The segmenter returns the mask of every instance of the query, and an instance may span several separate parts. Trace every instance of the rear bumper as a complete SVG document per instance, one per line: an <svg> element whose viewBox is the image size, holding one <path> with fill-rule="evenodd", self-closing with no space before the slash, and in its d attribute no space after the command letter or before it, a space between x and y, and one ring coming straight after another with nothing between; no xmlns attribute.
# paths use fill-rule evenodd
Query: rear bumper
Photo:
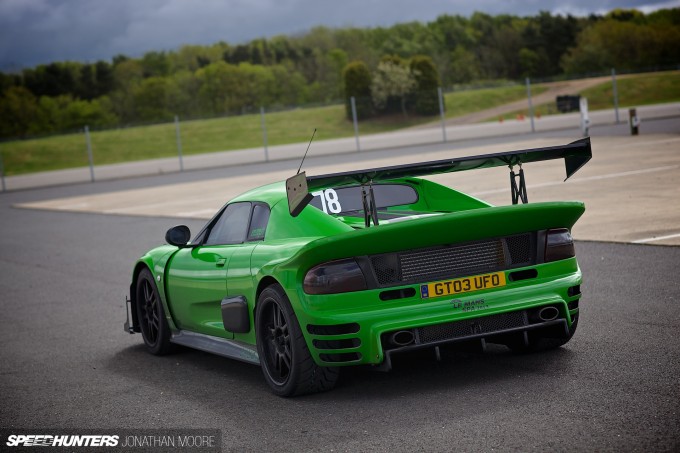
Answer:
<svg viewBox="0 0 680 453"><path fill-rule="evenodd" d="M391 369L392 355L425 348L430 348L457 342L480 340L480 345L483 350L487 342L504 342L511 338L516 341L528 345L528 332L538 330L549 332L553 336L566 338L569 334L569 328L567 319L558 317L552 320L531 322L529 309L501 314L431 326L404 331L399 331L395 334L413 332L413 341L406 345L391 344L390 339L394 337L395 333L384 334L381 341L384 351L384 360L380 366L384 370ZM507 327L499 327L503 324ZM429 330L427 334L422 334Z"/></svg>
<svg viewBox="0 0 680 453"><path fill-rule="evenodd" d="M416 296L395 301L379 301L378 295L370 291L333 295L333 299L345 297L346 309L323 310L324 300L312 300L310 304L300 303L300 310L295 309L309 349L317 364L323 366L345 366L365 364L380 365L384 368L390 369L392 356L402 352L456 342L471 340L498 342L510 336L515 340L525 338L528 332L542 329L554 336L568 335L569 329L578 316L578 302L580 295L581 273L574 258L561 262L537 266L539 278L510 284L503 288L424 300L419 297L420 293L418 285L413 286ZM555 307L557 315L554 319L541 320L536 317L536 311L548 306ZM407 344L393 344L388 339L396 332L409 332L404 337L412 336L413 340ZM335 299L326 305L336 307L340 306Z"/></svg>

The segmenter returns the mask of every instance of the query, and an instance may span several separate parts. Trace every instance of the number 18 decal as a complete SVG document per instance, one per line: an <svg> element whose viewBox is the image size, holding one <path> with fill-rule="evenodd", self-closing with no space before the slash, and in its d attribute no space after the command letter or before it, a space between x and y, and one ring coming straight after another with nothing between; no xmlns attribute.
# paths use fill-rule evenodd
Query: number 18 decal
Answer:
<svg viewBox="0 0 680 453"><path fill-rule="evenodd" d="M339 201L337 193L334 189L330 188L325 190L313 192L312 195L320 198L322 206L322 210L326 213L336 214L340 213L342 209Z"/></svg>

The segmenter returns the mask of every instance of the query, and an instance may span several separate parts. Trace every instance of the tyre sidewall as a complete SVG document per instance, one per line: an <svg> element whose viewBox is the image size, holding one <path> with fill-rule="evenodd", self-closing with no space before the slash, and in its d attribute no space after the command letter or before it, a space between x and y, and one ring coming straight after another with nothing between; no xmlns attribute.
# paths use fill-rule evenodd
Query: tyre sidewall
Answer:
<svg viewBox="0 0 680 453"><path fill-rule="evenodd" d="M161 355L169 352L170 346L169 340L170 336L170 331L165 315L162 303L156 284L152 275L148 269L144 269L140 273L137 280L136 289L136 303L137 317L140 327L146 348L151 353L155 355ZM150 342L146 336L144 329L141 325L143 321L143 315L142 304L144 303L143 296L142 285L145 281L149 283L156 298L159 309L159 330L157 339L155 344Z"/></svg>
<svg viewBox="0 0 680 453"><path fill-rule="evenodd" d="M569 334L565 337L560 338L546 337L540 337L533 338L528 346L521 344L517 344L513 346L509 346L514 352L521 353L528 353L548 351L556 349L568 343L572 338L576 331L578 324L578 318L576 318L569 329Z"/></svg>
<svg viewBox="0 0 680 453"><path fill-rule="evenodd" d="M301 357L306 351L306 344L300 344L295 338L300 338L301 332L297 318L294 313L289 301L282 288L278 285L274 285L263 290L259 297L256 309L255 320L257 344L257 349L263 374L268 384L274 393L280 396L288 396L292 395L296 392L301 370L300 362ZM264 335L260 328L262 313L270 303L278 303L289 327L289 333L291 340L291 370L285 382L281 384L277 383L270 375L263 345L264 341Z"/></svg>

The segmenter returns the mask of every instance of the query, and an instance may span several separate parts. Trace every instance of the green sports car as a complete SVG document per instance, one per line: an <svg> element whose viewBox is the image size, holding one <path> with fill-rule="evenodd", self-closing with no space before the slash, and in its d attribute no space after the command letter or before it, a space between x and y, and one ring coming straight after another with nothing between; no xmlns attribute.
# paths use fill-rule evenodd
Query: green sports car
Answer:
<svg viewBox="0 0 680 453"><path fill-rule="evenodd" d="M228 202L192 239L187 226L172 227L166 234L167 244L149 251L137 261L133 270L125 332L141 332L148 351L161 355L181 345L260 365L267 383L276 395L288 396L332 389L343 366L368 365L387 371L399 353L424 348L435 349L457 343L484 347L487 342L503 344L518 352L559 347L570 340L578 324L581 276L570 231L585 209L581 202L528 203L523 164L552 159L564 159L567 179L592 157L589 138L564 145L308 177L304 172L281 182L254 189ZM496 166L509 166L512 205L498 207L420 177Z"/></svg>

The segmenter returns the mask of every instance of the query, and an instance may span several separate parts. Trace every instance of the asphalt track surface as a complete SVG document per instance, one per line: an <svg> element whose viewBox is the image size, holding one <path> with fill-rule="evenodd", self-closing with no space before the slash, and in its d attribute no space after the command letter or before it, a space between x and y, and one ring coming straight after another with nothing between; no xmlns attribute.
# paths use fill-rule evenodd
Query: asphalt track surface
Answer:
<svg viewBox="0 0 680 453"><path fill-rule="evenodd" d="M257 367L191 350L160 358L145 353L140 336L123 334L124 304L132 263L144 250L162 243L165 230L179 221L196 230L204 221L43 211L12 208L15 203L149 186L257 171L257 165L234 168L0 194L0 428L219 428L224 451L680 451L680 311L680 247L579 242L576 250L584 275L579 329L571 342L559 350L534 355L515 355L498 346L485 353L444 353L440 363L428 352L396 360L391 373L379 373L367 368L344 368L339 386L332 392L290 399L278 398L270 393ZM618 131L593 130L593 135Z"/></svg>

